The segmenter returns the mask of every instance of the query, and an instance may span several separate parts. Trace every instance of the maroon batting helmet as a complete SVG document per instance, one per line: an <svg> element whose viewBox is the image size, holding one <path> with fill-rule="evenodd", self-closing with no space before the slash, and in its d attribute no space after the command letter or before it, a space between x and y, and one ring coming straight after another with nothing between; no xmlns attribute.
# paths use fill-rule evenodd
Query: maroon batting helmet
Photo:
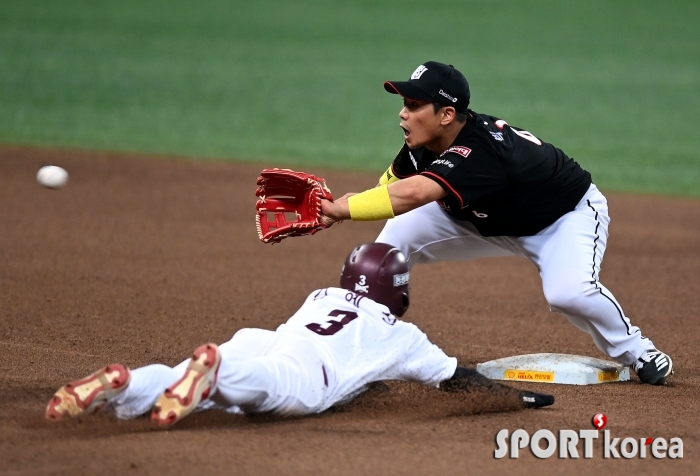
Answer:
<svg viewBox="0 0 700 476"><path fill-rule="evenodd" d="M388 244L380 243L366 243L355 248L348 256L341 272L340 286L357 294L366 296L374 301L387 306L393 315L400 317L405 313L409 305L409 272L404 254L398 249Z"/></svg>

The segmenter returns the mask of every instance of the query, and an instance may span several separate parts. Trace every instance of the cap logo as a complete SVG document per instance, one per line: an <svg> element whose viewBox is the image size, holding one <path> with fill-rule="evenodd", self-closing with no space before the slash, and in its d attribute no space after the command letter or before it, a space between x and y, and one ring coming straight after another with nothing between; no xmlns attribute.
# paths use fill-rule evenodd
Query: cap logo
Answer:
<svg viewBox="0 0 700 476"><path fill-rule="evenodd" d="M409 272L406 273L394 275L394 287L396 287L408 284L409 280Z"/></svg>
<svg viewBox="0 0 700 476"><path fill-rule="evenodd" d="M446 98L454 103L455 103L459 100L456 98L455 98L447 93L442 89L440 89L439 92L439 94Z"/></svg>
<svg viewBox="0 0 700 476"><path fill-rule="evenodd" d="M410 78L411 80L415 80L420 79L420 78L427 69L424 65L420 65L413 73Z"/></svg>

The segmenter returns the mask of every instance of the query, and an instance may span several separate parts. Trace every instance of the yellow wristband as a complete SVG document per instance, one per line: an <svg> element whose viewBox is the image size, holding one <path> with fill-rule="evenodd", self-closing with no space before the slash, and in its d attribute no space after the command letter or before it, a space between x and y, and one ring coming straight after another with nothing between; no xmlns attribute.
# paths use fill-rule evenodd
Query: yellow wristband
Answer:
<svg viewBox="0 0 700 476"><path fill-rule="evenodd" d="M387 185L383 185L352 196L348 198L348 203L351 219L355 221L370 221L386 219L394 217L394 212L392 207Z"/></svg>
<svg viewBox="0 0 700 476"><path fill-rule="evenodd" d="M380 185L387 185L391 183L393 183L399 180L393 173L391 164L386 172L380 177L379 182Z"/></svg>

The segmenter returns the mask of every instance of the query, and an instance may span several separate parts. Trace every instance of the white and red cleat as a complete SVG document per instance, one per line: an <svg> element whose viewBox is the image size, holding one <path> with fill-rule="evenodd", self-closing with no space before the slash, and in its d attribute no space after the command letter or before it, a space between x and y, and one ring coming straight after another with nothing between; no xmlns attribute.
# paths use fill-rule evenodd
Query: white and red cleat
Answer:
<svg viewBox="0 0 700 476"><path fill-rule="evenodd" d="M156 402L151 415L151 419L157 427L166 428L171 426L195 410L201 401L208 397L215 382L221 359L217 344L209 343L198 347L194 352L191 360L183 377L166 389Z"/></svg>
<svg viewBox="0 0 700 476"><path fill-rule="evenodd" d="M74 417L96 413L104 407L111 398L124 391L129 384L131 375L129 369L121 364L111 364L82 379L71 382L60 388L49 401L46 411L46 419L53 421L61 421L65 416Z"/></svg>

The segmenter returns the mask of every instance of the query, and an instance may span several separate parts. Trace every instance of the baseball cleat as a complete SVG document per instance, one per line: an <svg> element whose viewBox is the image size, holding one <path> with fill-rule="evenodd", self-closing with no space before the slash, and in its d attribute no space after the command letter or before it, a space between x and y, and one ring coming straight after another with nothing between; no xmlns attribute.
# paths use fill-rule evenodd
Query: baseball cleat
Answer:
<svg viewBox="0 0 700 476"><path fill-rule="evenodd" d="M551 405L554 403L555 399L553 395L546 394L527 391L521 391L520 396L521 400L526 408L538 408Z"/></svg>
<svg viewBox="0 0 700 476"><path fill-rule="evenodd" d="M121 364L111 364L82 379L71 382L60 388L49 401L46 411L46 419L53 421L61 421L65 416L74 417L96 413L104 407L110 399L124 391L129 384L131 375L129 369Z"/></svg>
<svg viewBox="0 0 700 476"><path fill-rule="evenodd" d="M193 412L202 400L208 397L215 382L221 359L217 344L209 343L198 347L194 352L191 360L183 377L166 389L156 402L151 415L151 419L157 427L166 428L171 426L189 414Z"/></svg>
<svg viewBox="0 0 700 476"><path fill-rule="evenodd" d="M632 366L639 378L641 382L653 385L664 385L668 377L673 374L673 364L671 358L666 354L655 349L652 349L645 352Z"/></svg>

